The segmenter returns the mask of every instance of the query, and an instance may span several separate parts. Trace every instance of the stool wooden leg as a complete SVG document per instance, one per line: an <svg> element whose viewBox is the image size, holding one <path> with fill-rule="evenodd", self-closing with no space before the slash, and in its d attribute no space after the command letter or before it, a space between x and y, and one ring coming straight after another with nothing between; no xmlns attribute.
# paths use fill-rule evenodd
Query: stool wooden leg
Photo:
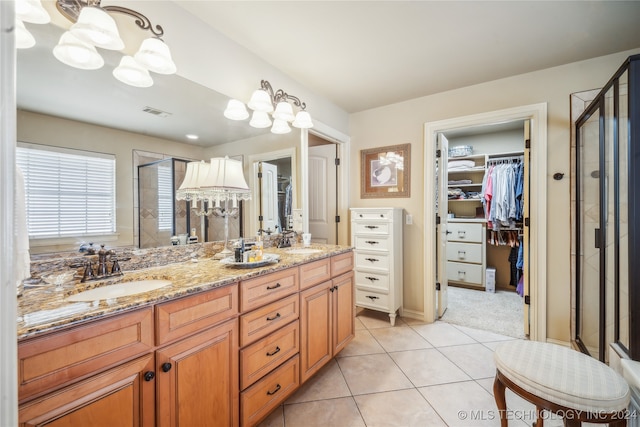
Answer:
<svg viewBox="0 0 640 427"><path fill-rule="evenodd" d="M506 416L506 408L505 389L505 385L500 381L499 376L497 371L493 386L494 398L496 402L497 407L499 411L501 423L501 427L508 427L508 420Z"/></svg>
<svg viewBox="0 0 640 427"><path fill-rule="evenodd" d="M536 408L536 421L533 425L533 427L543 427L544 423L544 419L543 414L544 409L538 406Z"/></svg>

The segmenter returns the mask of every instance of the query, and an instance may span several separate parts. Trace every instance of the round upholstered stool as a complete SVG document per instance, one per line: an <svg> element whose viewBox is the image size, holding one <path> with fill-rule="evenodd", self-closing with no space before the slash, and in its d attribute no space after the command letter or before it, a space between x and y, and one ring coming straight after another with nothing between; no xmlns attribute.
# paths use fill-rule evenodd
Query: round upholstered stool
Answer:
<svg viewBox="0 0 640 427"><path fill-rule="evenodd" d="M533 341L518 340L504 343L498 346L493 354L497 370L494 385L494 395L500 414L502 427L506 427L510 418L506 408L505 387L511 390L536 406L537 420L534 425L538 427L543 426L542 410L546 410L556 414L564 419L565 426L579 426L582 422L599 423L607 423L611 426L625 426L627 409L630 399L629 387L622 377L606 365L582 353L558 345Z"/></svg>

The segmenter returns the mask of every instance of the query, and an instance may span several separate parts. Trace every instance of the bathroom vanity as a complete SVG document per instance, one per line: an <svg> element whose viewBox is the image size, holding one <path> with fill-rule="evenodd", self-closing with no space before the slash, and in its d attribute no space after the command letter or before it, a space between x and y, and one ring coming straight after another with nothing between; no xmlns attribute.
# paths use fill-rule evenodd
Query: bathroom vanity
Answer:
<svg viewBox="0 0 640 427"><path fill-rule="evenodd" d="M234 269L211 259L165 265L126 273L122 281L160 279L172 281L170 286L140 294L92 302L66 302L67 296L101 283L85 283L60 293L42 289L25 290L19 305L18 345L19 371L19 426L40 425L52 422L73 425L195 426L255 426L353 339L355 320L352 248L343 246L313 245L321 250L315 253L298 254L284 249L268 249L281 257L279 263L253 269Z"/></svg>

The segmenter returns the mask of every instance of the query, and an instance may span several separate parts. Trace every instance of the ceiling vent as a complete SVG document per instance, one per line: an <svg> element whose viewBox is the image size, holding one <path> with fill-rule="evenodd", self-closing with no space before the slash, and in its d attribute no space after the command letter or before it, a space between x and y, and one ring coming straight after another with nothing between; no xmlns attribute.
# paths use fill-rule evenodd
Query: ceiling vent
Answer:
<svg viewBox="0 0 640 427"><path fill-rule="evenodd" d="M144 113L145 112L156 116L165 118L170 116L172 114L152 107L147 106L143 108Z"/></svg>

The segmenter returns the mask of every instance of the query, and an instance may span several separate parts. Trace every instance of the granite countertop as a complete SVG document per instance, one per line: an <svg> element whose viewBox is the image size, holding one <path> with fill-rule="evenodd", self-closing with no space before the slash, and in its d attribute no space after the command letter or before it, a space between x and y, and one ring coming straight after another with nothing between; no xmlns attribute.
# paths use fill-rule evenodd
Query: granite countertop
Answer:
<svg viewBox="0 0 640 427"><path fill-rule="evenodd" d="M125 271L124 275L100 280L81 283L77 278L74 284L60 291L54 291L53 286L25 287L18 301L17 336L19 340L91 320L95 320L103 316L152 305L187 295L235 283L239 281L281 270L297 265L351 251L353 247L347 246L313 244L310 248L322 250L311 254L293 254L289 251L294 248L279 249L273 248L265 249L264 253L277 254L280 258L278 263L256 268L241 269L223 265L217 260L210 258L198 258L197 262L189 261L130 271ZM91 302L71 302L65 300L68 296L91 289L112 284L141 280L159 280L171 280L171 285L152 291L129 296Z"/></svg>

